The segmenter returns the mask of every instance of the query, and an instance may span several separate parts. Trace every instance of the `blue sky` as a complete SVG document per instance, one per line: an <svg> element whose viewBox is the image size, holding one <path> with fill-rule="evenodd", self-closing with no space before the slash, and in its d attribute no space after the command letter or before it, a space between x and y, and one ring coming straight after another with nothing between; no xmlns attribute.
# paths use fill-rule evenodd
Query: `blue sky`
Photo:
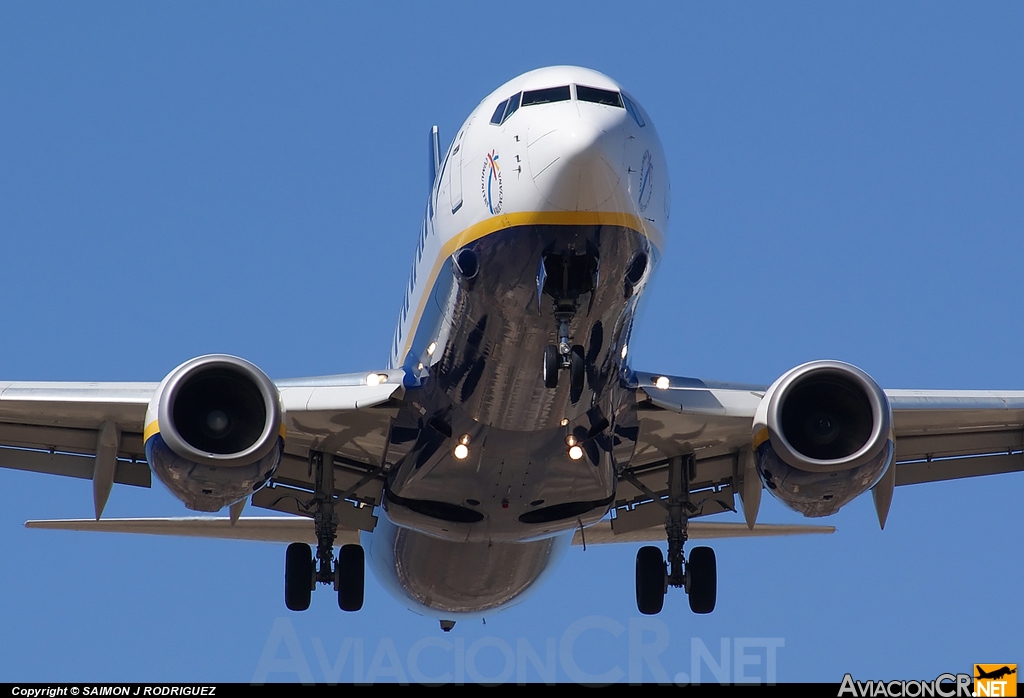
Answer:
<svg viewBox="0 0 1024 698"><path fill-rule="evenodd" d="M425 144L429 126L439 124L444 146L478 100L504 81L536 66L569 63L596 68L621 81L652 115L668 156L673 195L670 240L630 348L635 369L766 384L795 364L822 357L849 360L891 388L1024 389L1024 272L1024 7L1013 3L654 3L522 3L428 7L406 2L360 8L318 3L5 4L0 10L0 376L5 380L158 380L184 359L209 352L234 352L279 378L383 367L426 197ZM879 532L869 497L856 501L831 520L840 531L830 538L719 542L719 603L713 615L694 617L676 592L656 620L640 619L633 598L634 546L574 549L541 588L515 608L440 636L435 621L415 616L370 581L363 612L344 615L325 589L304 614L289 614L282 600L284 546L28 531L25 519L90 516L90 483L2 470L0 625L6 634L0 680L283 680L340 678L366 678L409 678L411 650L424 676L498 677L523 656L526 680L540 677L526 655L556 647L556 677L689 678L695 647L721 662L721 642L750 661L744 675L767 679L768 645L775 646L777 680L929 678L979 662L1024 662L1020 592L1023 474L897 490L885 532ZM114 489L109 516L182 515L184 507L158 486L151 490ZM800 518L766 498L761 521L790 522ZM581 673L562 661L563 644Z"/></svg>

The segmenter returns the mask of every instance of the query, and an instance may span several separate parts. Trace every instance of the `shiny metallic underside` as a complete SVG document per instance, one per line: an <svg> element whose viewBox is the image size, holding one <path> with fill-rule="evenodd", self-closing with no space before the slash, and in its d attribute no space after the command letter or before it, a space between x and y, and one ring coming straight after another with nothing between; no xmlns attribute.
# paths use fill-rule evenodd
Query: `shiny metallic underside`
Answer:
<svg viewBox="0 0 1024 698"><path fill-rule="evenodd" d="M438 348L418 387L410 388L390 433L384 513L395 526L379 526L370 549L377 570L424 608L451 613L473 613L504 605L525 591L550 563L556 535L599 520L607 511L615 492L615 462L629 458L636 437L636 416L630 392L622 387L623 357L639 293L656 255L645 238L630 229L614 226L526 226L493 233L464 247L472 253L471 279L449 260L427 304L437 312L421 321L413 348L438 341ZM544 348L557 340L556 308L571 308L570 341L582 347L587 364L584 389L573 395L567 371L561 371L558 388L546 388L541 377ZM584 458L569 459L566 438L574 436L584 447ZM468 441L470 455L461 461L452 455L459 438ZM637 274L638 258L643 262L643 274Z"/></svg>
<svg viewBox="0 0 1024 698"><path fill-rule="evenodd" d="M385 584L412 601L425 612L441 612L446 615L484 613L508 604L530 589L568 543L568 537L550 538L521 543L469 543L444 540L406 528L396 526L382 517L380 528L372 535L368 550L375 570Z"/></svg>

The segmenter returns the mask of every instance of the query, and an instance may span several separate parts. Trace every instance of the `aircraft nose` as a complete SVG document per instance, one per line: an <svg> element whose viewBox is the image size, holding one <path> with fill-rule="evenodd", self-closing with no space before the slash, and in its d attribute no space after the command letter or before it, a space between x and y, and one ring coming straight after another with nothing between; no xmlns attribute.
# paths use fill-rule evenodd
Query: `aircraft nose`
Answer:
<svg viewBox="0 0 1024 698"><path fill-rule="evenodd" d="M625 137L616 119L592 119L577 113L555 124L548 123L539 133L531 129L528 144L528 159L534 183L543 199L555 209L572 211L623 210L623 200L621 174L624 158Z"/></svg>

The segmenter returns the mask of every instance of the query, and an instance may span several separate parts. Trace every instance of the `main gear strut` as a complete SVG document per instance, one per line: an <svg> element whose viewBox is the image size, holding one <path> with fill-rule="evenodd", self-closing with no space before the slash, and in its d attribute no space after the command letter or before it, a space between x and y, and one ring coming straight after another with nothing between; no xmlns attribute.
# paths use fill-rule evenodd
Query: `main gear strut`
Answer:
<svg viewBox="0 0 1024 698"><path fill-rule="evenodd" d="M309 466L314 486L313 496L303 507L308 511L312 510L317 541L315 559L307 543L294 543L289 545L286 555L285 593L286 605L290 610L305 611L310 606L310 595L317 583L332 584L337 593L340 609L347 611L359 610L363 604L364 581L364 553L362 547L356 544L343 545L336 560L334 556L334 548L339 522L335 505L333 456L312 450L309 455Z"/></svg>
<svg viewBox="0 0 1024 698"><path fill-rule="evenodd" d="M717 569L714 551L707 547L693 548L688 561L684 555L684 548L687 538L688 518L699 511L689 500L690 481L695 471L695 460L693 454L671 457L668 462L668 496L664 497L651 491L635 477L626 476L627 480L639 488L667 511L665 524L668 547L667 566L660 549L653 546L645 546L638 551L636 562L636 593L638 609L645 614L657 614L662 610L665 594L669 586L686 589L691 610L696 613L709 613L715 608L717 589Z"/></svg>
<svg viewBox="0 0 1024 698"><path fill-rule="evenodd" d="M314 494L313 498L315 531L318 542L316 556L319 563L316 573L316 582L332 585L335 579L334 556L333 548L337 532L338 520L334 507L334 473L333 462L329 467L325 467L324 453L319 451L311 451L309 458L314 477Z"/></svg>
<svg viewBox="0 0 1024 698"><path fill-rule="evenodd" d="M694 458L691 454L684 457L680 456L670 459L668 473L669 496L667 501L668 515L665 523L668 546L668 563L669 569L667 583L675 588L683 588L685 584L685 561L683 549L687 538L688 510L688 491L689 473L694 463Z"/></svg>

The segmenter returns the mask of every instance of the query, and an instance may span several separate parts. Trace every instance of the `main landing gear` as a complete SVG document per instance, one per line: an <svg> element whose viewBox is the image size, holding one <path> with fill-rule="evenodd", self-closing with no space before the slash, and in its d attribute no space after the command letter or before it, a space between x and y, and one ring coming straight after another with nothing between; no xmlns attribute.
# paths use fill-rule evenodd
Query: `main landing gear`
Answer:
<svg viewBox="0 0 1024 698"><path fill-rule="evenodd" d="M717 592L717 573L715 552L709 547L693 547L681 577L682 583L672 582L674 575L666 573L666 566L661 549L654 546L645 546L638 551L636 561L636 595L638 611L646 615L656 615L662 610L665 596L669 585L686 589L691 612L702 614L710 613L715 609Z"/></svg>
<svg viewBox="0 0 1024 698"><path fill-rule="evenodd" d="M364 592L364 551L360 545L352 544L342 546L336 561L334 557L334 542L336 537L338 522L334 509L334 498L333 467L325 467L323 452L310 452L310 464L315 476L315 490L313 500L315 530L318 542L315 560L310 546L305 543L291 543L286 550L285 580L285 602L288 610L301 611L308 609L311 601L311 594L317 583L332 584L338 595L339 607L345 611L358 611L362 608Z"/></svg>
<svg viewBox="0 0 1024 698"><path fill-rule="evenodd" d="M667 501L658 501L667 506L666 531L668 542L668 567L659 547L646 546L639 549L636 560L636 597L638 610L644 615L654 615L662 610L667 587L683 588L687 594L691 611L700 614L710 613L715 609L717 594L717 565L714 551L708 547L695 547L686 561L683 550L687 536L688 475L692 461L692 456L672 458L669 463L669 496Z"/></svg>

